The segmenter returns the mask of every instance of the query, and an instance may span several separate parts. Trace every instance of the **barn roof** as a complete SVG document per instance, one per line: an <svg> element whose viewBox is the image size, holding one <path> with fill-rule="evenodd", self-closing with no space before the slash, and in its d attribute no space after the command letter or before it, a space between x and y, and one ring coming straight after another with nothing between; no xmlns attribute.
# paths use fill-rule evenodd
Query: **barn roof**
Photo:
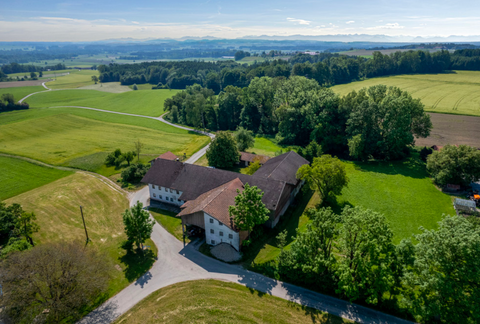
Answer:
<svg viewBox="0 0 480 324"><path fill-rule="evenodd" d="M280 181L284 181L289 184L296 185L297 183L296 173L301 166L310 163L294 151L291 151L286 153L270 159L260 168L254 173L254 176L266 178Z"/></svg>

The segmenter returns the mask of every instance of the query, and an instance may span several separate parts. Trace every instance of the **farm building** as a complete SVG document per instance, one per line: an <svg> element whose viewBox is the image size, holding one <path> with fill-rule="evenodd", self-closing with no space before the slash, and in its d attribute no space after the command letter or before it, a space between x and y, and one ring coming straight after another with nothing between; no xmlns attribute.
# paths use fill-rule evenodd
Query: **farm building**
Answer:
<svg viewBox="0 0 480 324"><path fill-rule="evenodd" d="M251 153L244 152L240 152L240 164L245 164L243 165L248 166L249 164L254 162L257 161L262 165L264 165L270 158L270 157L263 155L259 155Z"/></svg>
<svg viewBox="0 0 480 324"><path fill-rule="evenodd" d="M302 165L310 163L295 152L291 151L266 161L264 165L252 175L248 175L219 169L215 169L181 162L177 160L165 159L161 157L157 158L141 182L148 183L151 201L156 201L180 207L181 211L177 216L182 218L182 226L185 233L185 225L195 226L204 230L207 244L212 245L227 243L233 246L237 251L240 249L242 240L246 239L246 235L235 226L229 215L228 207L234 204L237 190L242 191L246 183L263 191L262 201L270 211L270 217L264 226L274 227L297 195L304 183L296 178L296 172Z"/></svg>
<svg viewBox="0 0 480 324"><path fill-rule="evenodd" d="M476 212L476 204L475 202L476 201L457 198L454 201L454 207L457 212L457 214L460 212L468 213L472 213Z"/></svg>

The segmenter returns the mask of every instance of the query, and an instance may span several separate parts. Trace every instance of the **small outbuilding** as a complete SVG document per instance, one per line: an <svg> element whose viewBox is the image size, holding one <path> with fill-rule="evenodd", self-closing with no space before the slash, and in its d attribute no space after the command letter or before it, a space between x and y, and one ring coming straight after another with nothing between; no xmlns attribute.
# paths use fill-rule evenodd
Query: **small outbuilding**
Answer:
<svg viewBox="0 0 480 324"><path fill-rule="evenodd" d="M248 166L249 164L254 162L257 161L262 165L264 165L270 158L270 157L263 155L259 155L252 153L244 152L240 152L240 163L246 165L244 166Z"/></svg>
<svg viewBox="0 0 480 324"><path fill-rule="evenodd" d="M457 212L457 215L459 212L470 213L475 213L476 211L476 204L475 202L476 201L457 198L454 201L454 207Z"/></svg>

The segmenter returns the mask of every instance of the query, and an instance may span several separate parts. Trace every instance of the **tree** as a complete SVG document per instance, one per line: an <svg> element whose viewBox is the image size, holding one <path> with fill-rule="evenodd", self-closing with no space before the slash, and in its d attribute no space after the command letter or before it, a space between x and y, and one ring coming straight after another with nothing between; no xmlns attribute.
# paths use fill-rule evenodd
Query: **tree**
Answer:
<svg viewBox="0 0 480 324"><path fill-rule="evenodd" d="M261 166L260 162L257 160L256 160L250 164L246 169L245 167L245 173L249 175L253 175Z"/></svg>
<svg viewBox="0 0 480 324"><path fill-rule="evenodd" d="M432 127L429 115L424 110L424 106L419 99L413 99L410 94L395 87L388 88L384 85L377 85L366 89L362 89L358 92L353 92L343 99L343 105L349 107L350 111L346 129L348 137L355 139L349 142L349 147L353 157L364 160L372 156L378 159L398 159L404 157L408 147L413 146L415 142L415 137L427 137Z"/></svg>
<svg viewBox="0 0 480 324"><path fill-rule="evenodd" d="M97 76L95 75L93 76L91 76L91 80L94 81L95 84L97 84L99 80Z"/></svg>
<svg viewBox="0 0 480 324"><path fill-rule="evenodd" d="M264 193L255 186L250 186L247 182L242 193L238 188L237 191L237 195L235 198L235 206L229 206L229 211L230 217L233 217L234 223L239 229L248 231L249 236L254 227L265 223L269 218L270 211L266 207L262 200Z"/></svg>
<svg viewBox="0 0 480 324"><path fill-rule="evenodd" d="M134 206L130 208L125 210L123 214L123 220L125 227L125 231L128 239L136 244L138 249L140 249L145 241L150 238L155 222L154 220L150 219L149 213L143 209L143 203L138 202Z"/></svg>
<svg viewBox="0 0 480 324"><path fill-rule="evenodd" d="M123 181L126 182L137 182L141 180L145 175L149 168L149 164L144 164L141 163L137 164L133 164L126 168L126 169L122 171L121 176Z"/></svg>
<svg viewBox="0 0 480 324"><path fill-rule="evenodd" d="M9 104L13 105L15 103L14 98L15 97L11 94L7 93L4 94L3 93L1 97L2 101L3 101L7 104Z"/></svg>
<svg viewBox="0 0 480 324"><path fill-rule="evenodd" d="M318 210L311 208L306 213L311 221L307 226L306 230L298 233L289 250L283 250L279 256L278 261L279 273L283 276L295 282L312 287L316 287L328 290L337 281L335 277L336 258L333 254L334 245L334 241L338 239L339 230L340 216L332 212L331 208L325 208Z"/></svg>
<svg viewBox="0 0 480 324"><path fill-rule="evenodd" d="M222 168L230 168L239 162L239 154L235 140L233 136L228 132L224 132L222 131L217 133L206 152L206 156L210 166Z"/></svg>
<svg viewBox="0 0 480 324"><path fill-rule="evenodd" d="M7 316L16 323L60 323L65 319L74 320L79 319L86 306L91 306L102 292L107 288L109 277L108 273L109 267L104 256L99 254L96 249L86 248L79 242L59 242L55 243L44 244L27 251L13 253L0 264L0 281L3 291L3 295L0 299L0 307L4 307L1 315Z"/></svg>
<svg viewBox="0 0 480 324"><path fill-rule="evenodd" d="M349 180L346 174L344 163L337 158L329 155L323 155L320 157L313 158L313 163L310 165L307 164L300 167L297 172L297 178L305 180L312 190L316 190L324 201L327 198L332 194L337 195L341 193L343 187L347 186Z"/></svg>
<svg viewBox="0 0 480 324"><path fill-rule="evenodd" d="M475 148L464 145L455 146L453 145L446 145L442 150L433 152L427 159L427 168L436 183L440 185L455 184L466 186L473 182L480 180L480 151Z"/></svg>
<svg viewBox="0 0 480 324"><path fill-rule="evenodd" d="M37 74L35 72L31 72L30 74L30 78L32 79L36 79L37 78Z"/></svg>
<svg viewBox="0 0 480 324"><path fill-rule="evenodd" d="M0 259L5 258L9 255L15 252L19 252L31 249L32 245L28 242L17 237L12 236L9 240L6 246L3 247L0 251Z"/></svg>
<svg viewBox="0 0 480 324"><path fill-rule="evenodd" d="M254 146L255 140L253 134L253 132L242 127L238 127L236 133L235 131L234 135L237 145L237 147L240 152L244 152L245 151L249 148Z"/></svg>
<svg viewBox="0 0 480 324"><path fill-rule="evenodd" d="M478 308L480 304L480 284L478 278L480 278L480 228L474 226L464 218L456 216L447 216L439 222L438 230L427 230L422 228L423 233L414 236L418 243L415 247L415 259L412 266L405 269L404 284L408 289L405 294L405 300L411 308L419 321L426 322L437 319L444 323L478 323L480 319Z"/></svg>
<svg viewBox="0 0 480 324"><path fill-rule="evenodd" d="M140 154L144 146L144 144L140 142L139 138L136 142L134 142L135 151L137 156L137 163L140 163L139 158L140 158Z"/></svg>
<svg viewBox="0 0 480 324"><path fill-rule="evenodd" d="M107 155L107 156L105 160L105 164L108 166L116 166L118 167L124 159L121 149L116 149L115 151Z"/></svg>
<svg viewBox="0 0 480 324"><path fill-rule="evenodd" d="M338 249L340 255L337 275L339 279L337 293L341 294L353 301L360 298L371 304L377 304L382 300L384 293L390 291L395 282L391 265L395 258L395 247L392 242L393 234L384 216L378 213L359 207L352 208L347 205L342 212L342 219L343 225L340 229Z"/></svg>
<svg viewBox="0 0 480 324"><path fill-rule="evenodd" d="M431 155L433 153L433 149L431 148L427 148L425 145L425 147L421 149L420 153L420 157L422 161L426 162L429 155Z"/></svg>
<svg viewBox="0 0 480 324"><path fill-rule="evenodd" d="M136 155L137 154L133 151L128 151L130 152L127 152L123 154L125 161L127 161L128 166L130 166L130 162L133 161L133 160Z"/></svg>
<svg viewBox="0 0 480 324"><path fill-rule="evenodd" d="M41 70L39 73L39 77L43 77L43 73Z"/></svg>
<svg viewBox="0 0 480 324"><path fill-rule="evenodd" d="M0 235L6 236L10 236L12 235L16 225L17 219L21 217L24 212L20 204L14 203L8 207L4 202L0 202Z"/></svg>
<svg viewBox="0 0 480 324"><path fill-rule="evenodd" d="M20 216L16 219L15 224L15 228L14 232L18 235L24 236L27 241L34 247L33 237L32 239L32 234L39 231L39 225L35 223L36 217L34 213L22 212Z"/></svg>
<svg viewBox="0 0 480 324"><path fill-rule="evenodd" d="M299 147L298 154L300 155L310 162L311 163L312 163L314 158L316 157L320 157L323 153L321 145L319 145L316 141L312 141L304 148Z"/></svg>
<svg viewBox="0 0 480 324"><path fill-rule="evenodd" d="M132 89L134 90L138 90L138 86L135 84L133 84Z"/></svg>

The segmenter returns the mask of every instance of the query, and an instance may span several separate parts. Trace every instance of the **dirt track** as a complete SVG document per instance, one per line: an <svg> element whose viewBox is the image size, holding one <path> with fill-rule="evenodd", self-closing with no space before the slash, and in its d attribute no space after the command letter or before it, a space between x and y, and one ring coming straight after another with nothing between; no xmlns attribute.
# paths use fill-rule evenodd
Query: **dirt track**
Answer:
<svg viewBox="0 0 480 324"><path fill-rule="evenodd" d="M456 145L465 144L474 147L480 148L480 117L444 114L430 113L432 124L433 122L433 128L429 137L424 139L416 139L416 146L429 146L436 145L443 146L447 144L458 144Z"/></svg>
<svg viewBox="0 0 480 324"><path fill-rule="evenodd" d="M0 88L20 87L29 86L35 86L42 85L43 82L48 82L53 80L51 79L41 79L41 80L21 81L4 82L0 82Z"/></svg>

